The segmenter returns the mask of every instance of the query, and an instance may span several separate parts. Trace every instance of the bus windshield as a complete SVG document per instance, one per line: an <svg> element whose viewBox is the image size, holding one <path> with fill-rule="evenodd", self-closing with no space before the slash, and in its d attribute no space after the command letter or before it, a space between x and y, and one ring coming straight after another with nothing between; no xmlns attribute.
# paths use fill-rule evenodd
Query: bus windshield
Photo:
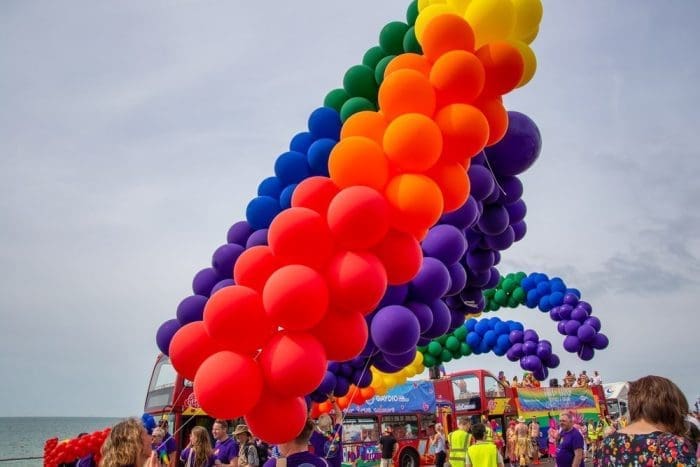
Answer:
<svg viewBox="0 0 700 467"><path fill-rule="evenodd" d="M163 356L156 364L150 382L145 407L147 411L152 409L159 408L171 405L173 401L173 394L177 376L176 372L168 358Z"/></svg>

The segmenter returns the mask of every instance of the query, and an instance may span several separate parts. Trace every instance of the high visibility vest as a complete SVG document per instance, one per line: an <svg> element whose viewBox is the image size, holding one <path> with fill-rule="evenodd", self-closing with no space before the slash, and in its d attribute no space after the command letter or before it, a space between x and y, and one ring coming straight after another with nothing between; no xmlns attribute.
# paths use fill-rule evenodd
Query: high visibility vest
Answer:
<svg viewBox="0 0 700 467"><path fill-rule="evenodd" d="M497 447L492 443L482 442L484 443L478 443L468 447L468 453L472 467L497 467L498 463L498 454Z"/></svg>
<svg viewBox="0 0 700 467"><path fill-rule="evenodd" d="M467 448L469 444L471 435L462 429L461 428L448 434L449 448L449 460L451 464L455 465L455 462L460 462L464 465L466 458Z"/></svg>
<svg viewBox="0 0 700 467"><path fill-rule="evenodd" d="M484 441L485 441L489 443L493 443L493 431L489 424L485 424L485 434Z"/></svg>

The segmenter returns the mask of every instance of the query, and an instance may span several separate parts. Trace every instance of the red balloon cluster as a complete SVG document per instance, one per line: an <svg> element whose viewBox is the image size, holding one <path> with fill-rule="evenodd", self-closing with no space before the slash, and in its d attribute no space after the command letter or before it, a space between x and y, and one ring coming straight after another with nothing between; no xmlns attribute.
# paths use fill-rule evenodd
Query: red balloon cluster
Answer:
<svg viewBox="0 0 700 467"><path fill-rule="evenodd" d="M100 450L111 429L107 428L100 431L96 431L90 434L75 438L59 442L58 438L53 438L46 440L44 448L44 467L57 467L59 464L75 462L77 459L92 455L98 465L101 455Z"/></svg>

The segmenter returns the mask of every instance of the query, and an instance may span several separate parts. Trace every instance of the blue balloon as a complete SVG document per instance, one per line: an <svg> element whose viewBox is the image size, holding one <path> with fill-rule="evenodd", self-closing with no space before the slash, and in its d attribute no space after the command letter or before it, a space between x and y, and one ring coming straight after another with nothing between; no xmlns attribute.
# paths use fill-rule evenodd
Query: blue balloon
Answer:
<svg viewBox="0 0 700 467"><path fill-rule="evenodd" d="M539 302L540 298L537 289L532 289L527 293L526 302L526 306L529 308L533 308L537 306Z"/></svg>
<svg viewBox="0 0 700 467"><path fill-rule="evenodd" d="M520 285L524 290L524 291L528 292L532 289L536 287L536 283L532 277L526 277L521 280Z"/></svg>
<svg viewBox="0 0 700 467"><path fill-rule="evenodd" d="M497 337L497 347L499 347L505 349L506 351L511 347L511 343L508 334L503 334Z"/></svg>
<svg viewBox="0 0 700 467"><path fill-rule="evenodd" d="M574 288L569 288L565 290L568 295L569 293L575 295L579 300L581 297L581 293L578 289Z"/></svg>
<svg viewBox="0 0 700 467"><path fill-rule="evenodd" d="M320 107L313 111L309 117L308 124L310 132L315 139L328 138L338 140L340 136L340 132L342 125L339 113L334 109L330 107Z"/></svg>
<svg viewBox="0 0 700 467"><path fill-rule="evenodd" d="M489 320L483 319L477 323L475 327L475 331L480 335L483 336L490 329L488 321Z"/></svg>
<svg viewBox="0 0 700 467"><path fill-rule="evenodd" d="M282 211L278 200L268 196L259 196L250 201L246 209L246 218L248 222L254 230L268 228L274 217Z"/></svg>
<svg viewBox="0 0 700 467"><path fill-rule="evenodd" d="M469 332L473 332L478 321L475 318L471 318L465 322L465 327Z"/></svg>
<svg viewBox="0 0 700 467"><path fill-rule="evenodd" d="M543 312L548 312L552 307L551 303L550 302L548 294L547 296L544 296L539 300L538 305L539 309Z"/></svg>
<svg viewBox="0 0 700 467"><path fill-rule="evenodd" d="M316 140L309 148L307 157L310 168L313 175L329 176L328 161L330 154L336 144L335 140L327 138Z"/></svg>
<svg viewBox="0 0 700 467"><path fill-rule="evenodd" d="M311 145L314 141L313 136L308 132L300 132L295 135L292 139L290 143L290 150L302 153L306 153Z"/></svg>
<svg viewBox="0 0 700 467"><path fill-rule="evenodd" d="M291 207L291 202L293 193L297 186L297 183L286 186L280 195L280 206L283 210Z"/></svg>
<svg viewBox="0 0 700 467"><path fill-rule="evenodd" d="M558 278L554 278L550 280L550 285L552 292L561 292L562 294L566 292L566 286L562 279Z"/></svg>
<svg viewBox="0 0 700 467"><path fill-rule="evenodd" d="M563 304L564 298L564 294L560 291L554 291L550 294L549 299L549 303L553 306L559 306Z"/></svg>
<svg viewBox="0 0 700 467"><path fill-rule="evenodd" d="M540 295L540 296L548 294L551 292L550 285L548 281L540 281L537 286L537 290Z"/></svg>
<svg viewBox="0 0 700 467"><path fill-rule="evenodd" d="M486 353L490 351L491 349L491 347L484 341L486 340L482 340L478 348L480 354Z"/></svg>
<svg viewBox="0 0 700 467"><path fill-rule="evenodd" d="M478 333L474 332L471 332L467 334L466 341L467 344L474 349L478 347L481 343L481 337Z"/></svg>
<svg viewBox="0 0 700 467"><path fill-rule="evenodd" d="M510 329L508 324L504 322L498 322L494 328L494 329L499 336L506 335L510 332Z"/></svg>
<svg viewBox="0 0 700 467"><path fill-rule="evenodd" d="M294 183L298 183L309 177L311 169L308 164L306 156L304 153L293 151L289 151L280 155L275 162L274 168L275 174L280 180L283 186L286 186Z"/></svg>
<svg viewBox="0 0 700 467"><path fill-rule="evenodd" d="M524 326L522 323L515 321L508 321L508 324L510 331L518 330L519 331L524 331Z"/></svg>
<svg viewBox="0 0 700 467"><path fill-rule="evenodd" d="M497 339L497 335L494 330L489 330L484 334L482 342L486 344L489 348L493 348L495 346Z"/></svg>
<svg viewBox="0 0 700 467"><path fill-rule="evenodd" d="M264 179L258 186L257 192L259 196L267 196L278 199L282 191L283 187L281 181L275 176L271 176Z"/></svg>

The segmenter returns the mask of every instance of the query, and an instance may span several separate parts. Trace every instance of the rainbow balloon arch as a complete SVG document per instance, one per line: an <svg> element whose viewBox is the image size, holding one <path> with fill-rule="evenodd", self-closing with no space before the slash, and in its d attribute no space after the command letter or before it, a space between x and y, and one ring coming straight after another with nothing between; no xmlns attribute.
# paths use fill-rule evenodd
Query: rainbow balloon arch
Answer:
<svg viewBox="0 0 700 467"><path fill-rule="evenodd" d="M517 362L541 380L559 363L551 345L518 322L472 318L482 312L521 305L548 311L566 337L563 346L586 360L608 345L589 304L581 300L579 292L541 274L501 276L497 268L502 252L526 235L524 188L517 176L533 165L539 155L542 140L536 124L524 114L506 110L501 96L527 83L535 73L536 58L529 46L537 34L543 9L539 0L412 1L404 22L391 22L381 30L378 44L344 75L343 88L332 90L308 119L308 130L294 135L289 150L276 159L273 175L260 182L257 195L247 205L246 218L230 227L226 243L213 251L212 266L198 272L193 279L193 294L180 302L174 319L163 322L156 335L158 346L182 376L193 381L197 401L209 415L229 419L243 416L255 435L274 444L296 437L308 414L330 410L329 396L335 396L342 407L363 402L431 366L463 356L491 351Z"/></svg>

